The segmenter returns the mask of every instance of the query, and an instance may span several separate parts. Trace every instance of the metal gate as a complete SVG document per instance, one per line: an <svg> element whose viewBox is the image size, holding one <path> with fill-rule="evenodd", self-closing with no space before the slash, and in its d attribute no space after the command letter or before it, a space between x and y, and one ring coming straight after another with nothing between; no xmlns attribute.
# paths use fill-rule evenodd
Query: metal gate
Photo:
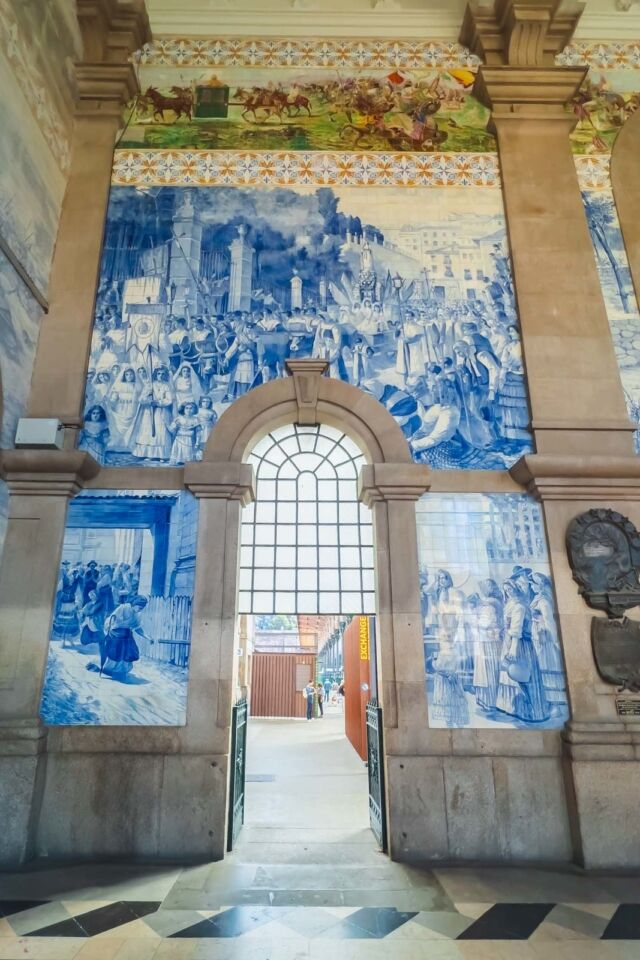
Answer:
<svg viewBox="0 0 640 960"><path fill-rule="evenodd" d="M366 712L367 747L367 759L368 773L370 826L382 851L386 853L387 845L386 815L384 771L383 734L382 709L376 700L372 700L367 703Z"/></svg>
<svg viewBox="0 0 640 960"><path fill-rule="evenodd" d="M228 852L232 850L244 822L245 800L245 786L246 752L248 709L246 698L235 703L232 712L231 748L230 759L230 783L229 816L227 847Z"/></svg>

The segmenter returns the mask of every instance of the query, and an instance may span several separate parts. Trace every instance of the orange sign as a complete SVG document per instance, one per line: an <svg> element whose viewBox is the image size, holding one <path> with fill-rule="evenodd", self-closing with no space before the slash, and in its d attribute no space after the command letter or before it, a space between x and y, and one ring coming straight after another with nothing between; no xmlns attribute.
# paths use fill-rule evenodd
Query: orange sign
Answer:
<svg viewBox="0 0 640 960"><path fill-rule="evenodd" d="M359 618L359 639L360 661L369 661L369 621L368 617L363 616Z"/></svg>

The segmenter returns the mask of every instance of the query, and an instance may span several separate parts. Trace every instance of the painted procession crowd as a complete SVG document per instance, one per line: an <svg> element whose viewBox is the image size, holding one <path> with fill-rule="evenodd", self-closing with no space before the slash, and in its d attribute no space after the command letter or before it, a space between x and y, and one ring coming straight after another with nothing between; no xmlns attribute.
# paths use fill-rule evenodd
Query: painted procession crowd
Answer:
<svg viewBox="0 0 640 960"><path fill-rule="evenodd" d="M421 565L421 591L430 724L437 727L541 726L545 728L562 726L568 715L564 668L554 613L554 599L539 506L524 495L433 495L418 504L418 521ZM453 561L439 568L432 566L436 560Z"/></svg>
<svg viewBox="0 0 640 960"><path fill-rule="evenodd" d="M439 467L502 468L530 448L528 405L503 221L492 207L485 215L428 213L428 195L418 219L407 191L358 191L220 188L160 189L151 194L125 188L113 189L88 376L83 447L104 464L179 464L201 458L214 423L227 406L250 389L284 374L287 359L310 357L327 359L329 376L345 380L375 395L399 421L417 459ZM376 210L377 224L367 224L363 218L368 210Z"/></svg>

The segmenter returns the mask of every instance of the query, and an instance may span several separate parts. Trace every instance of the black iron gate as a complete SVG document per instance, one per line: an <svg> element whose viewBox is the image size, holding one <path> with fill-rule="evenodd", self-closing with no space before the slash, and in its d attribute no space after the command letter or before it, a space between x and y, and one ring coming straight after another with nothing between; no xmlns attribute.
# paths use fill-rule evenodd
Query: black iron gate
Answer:
<svg viewBox="0 0 640 960"><path fill-rule="evenodd" d="M382 709L375 699L367 703L366 712L367 746L369 798L369 812L371 828L382 851L386 853L387 845L384 770Z"/></svg>
<svg viewBox="0 0 640 960"><path fill-rule="evenodd" d="M231 750L230 757L230 783L229 816L227 847L228 852L232 850L244 822L246 752L248 710L246 698L235 703L232 712Z"/></svg>

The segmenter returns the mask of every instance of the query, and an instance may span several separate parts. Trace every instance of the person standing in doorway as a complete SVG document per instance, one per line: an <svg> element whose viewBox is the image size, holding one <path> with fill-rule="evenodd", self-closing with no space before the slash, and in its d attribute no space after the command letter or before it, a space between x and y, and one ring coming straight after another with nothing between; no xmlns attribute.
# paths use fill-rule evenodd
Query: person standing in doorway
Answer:
<svg viewBox="0 0 640 960"><path fill-rule="evenodd" d="M321 719L324 715L323 709L324 695L324 688L322 683L318 681L316 688L316 693L318 705L319 715Z"/></svg>
<svg viewBox="0 0 640 960"><path fill-rule="evenodd" d="M312 681L309 681L303 691L303 695L306 699L306 718L308 722L313 719L313 709L314 703L315 687Z"/></svg>

